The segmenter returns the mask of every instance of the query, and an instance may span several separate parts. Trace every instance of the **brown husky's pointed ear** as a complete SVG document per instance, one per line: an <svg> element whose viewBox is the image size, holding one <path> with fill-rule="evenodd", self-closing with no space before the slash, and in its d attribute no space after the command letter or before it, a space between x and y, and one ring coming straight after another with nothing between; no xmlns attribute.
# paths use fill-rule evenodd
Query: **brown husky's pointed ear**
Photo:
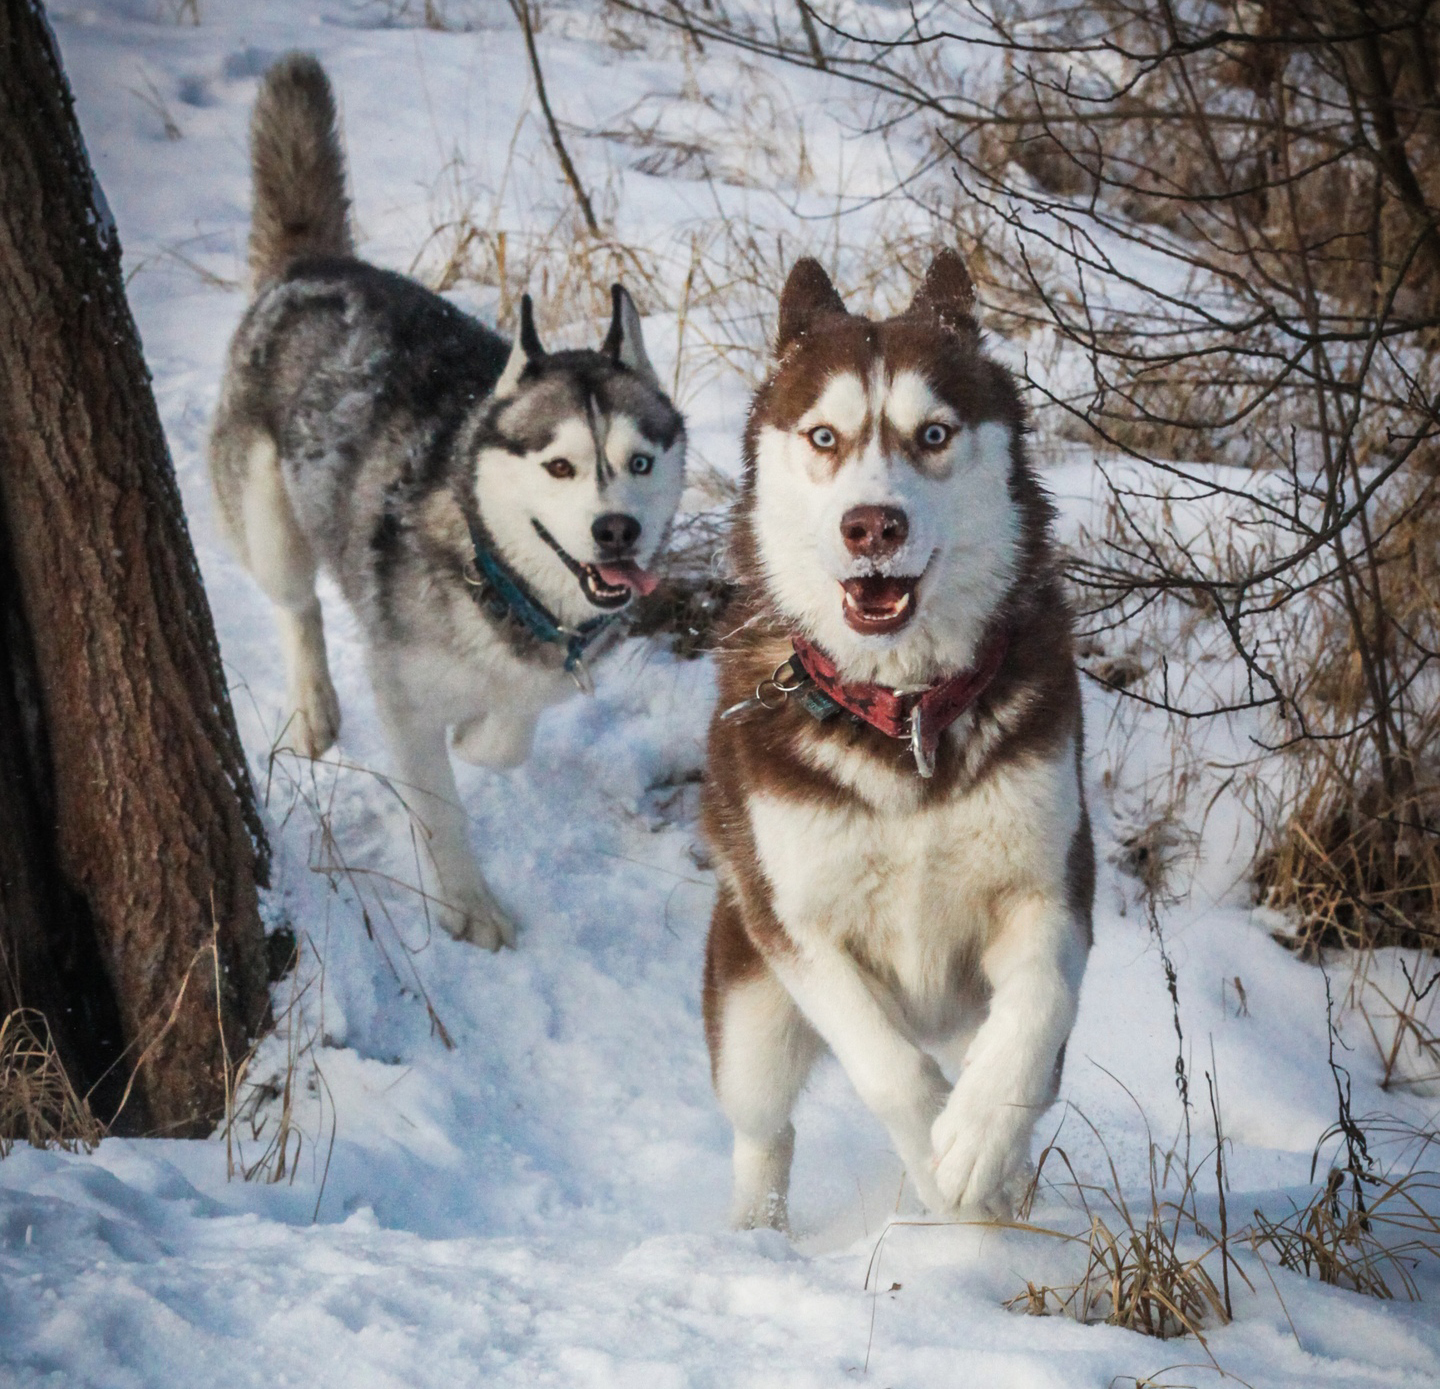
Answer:
<svg viewBox="0 0 1440 1389"><path fill-rule="evenodd" d="M780 354L797 338L804 335L816 320L825 316L848 313L844 304L820 263L811 257L800 259L791 270L781 295L776 353Z"/></svg>
<svg viewBox="0 0 1440 1389"><path fill-rule="evenodd" d="M535 328L532 299L528 293L521 296L519 329L505 368L492 393L495 398L499 399L513 394L526 368L546 355Z"/></svg>
<svg viewBox="0 0 1440 1389"><path fill-rule="evenodd" d="M978 334L978 325L974 317L975 290L963 258L955 251L946 249L939 252L933 260L907 311L906 316L927 316L935 318L944 327L955 332Z"/></svg>

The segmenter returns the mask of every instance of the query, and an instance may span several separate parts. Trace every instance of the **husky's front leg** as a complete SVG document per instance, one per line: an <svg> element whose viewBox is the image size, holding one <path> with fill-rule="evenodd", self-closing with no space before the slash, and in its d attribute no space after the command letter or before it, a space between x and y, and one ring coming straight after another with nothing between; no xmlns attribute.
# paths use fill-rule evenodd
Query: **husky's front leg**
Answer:
<svg viewBox="0 0 1440 1389"><path fill-rule="evenodd" d="M420 712L377 680L377 693L395 760L399 788L422 832L438 879L439 920L449 934L492 950L515 945L515 928L490 893L468 842L467 819L462 808L446 743L445 727Z"/></svg>
<svg viewBox="0 0 1440 1389"><path fill-rule="evenodd" d="M893 1008L887 1007L878 985L868 979L852 956L840 946L824 938L808 940L803 947L771 955L768 962L800 1009L839 1060L864 1103L884 1123L920 1197L930 1209L940 1211L945 1204L935 1183L930 1132L951 1088L936 1062L906 1035Z"/></svg>
<svg viewBox="0 0 1440 1389"><path fill-rule="evenodd" d="M1028 1159L1028 1140L1039 1114L1055 1099L1059 1058L1074 1022L1086 956L1083 929L1063 902L1038 895L1019 902L981 959L981 967L993 991L987 1015L966 1052L962 1074L932 1131L936 1182L947 1206L972 1208L994 1215L1008 1215L1014 1193L1008 1190Z"/></svg>

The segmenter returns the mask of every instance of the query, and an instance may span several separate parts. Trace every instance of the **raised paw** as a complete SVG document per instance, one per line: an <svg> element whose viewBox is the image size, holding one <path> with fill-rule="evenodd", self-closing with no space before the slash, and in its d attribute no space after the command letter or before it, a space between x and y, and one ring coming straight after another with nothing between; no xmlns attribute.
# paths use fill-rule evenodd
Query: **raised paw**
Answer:
<svg viewBox="0 0 1440 1389"><path fill-rule="evenodd" d="M948 1209L964 1209L995 1218L1007 1218L1013 1213L1016 1190L1016 1175L1022 1172L1028 1155L1024 1140L1029 1131L1028 1117L1020 1107L1000 1104L976 1105L954 1095L933 1125L931 1136L933 1152L933 1180L940 1197Z"/></svg>

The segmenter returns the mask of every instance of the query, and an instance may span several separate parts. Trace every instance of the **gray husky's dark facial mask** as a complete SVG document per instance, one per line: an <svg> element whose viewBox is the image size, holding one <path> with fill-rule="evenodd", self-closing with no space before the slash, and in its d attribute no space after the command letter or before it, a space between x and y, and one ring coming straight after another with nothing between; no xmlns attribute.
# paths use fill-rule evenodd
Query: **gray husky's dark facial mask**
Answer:
<svg viewBox="0 0 1440 1389"><path fill-rule="evenodd" d="M617 610L656 585L650 566L668 531L683 488L685 436L682 418L659 387L639 337L639 321L627 296L617 291L615 321L600 351L543 352L526 309L522 316L521 332L495 393L496 406L476 441L476 502L487 529L506 558L562 620L576 624L599 611Z"/></svg>

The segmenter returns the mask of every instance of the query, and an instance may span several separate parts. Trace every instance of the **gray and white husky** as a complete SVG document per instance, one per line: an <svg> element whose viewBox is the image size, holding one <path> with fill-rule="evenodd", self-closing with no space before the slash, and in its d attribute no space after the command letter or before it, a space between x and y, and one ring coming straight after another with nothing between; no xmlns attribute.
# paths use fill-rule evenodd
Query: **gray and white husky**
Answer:
<svg viewBox="0 0 1440 1389"><path fill-rule="evenodd" d="M288 674L287 746L314 758L334 744L340 722L315 588L318 565L332 573L365 629L372 679L404 794L424 829L437 877L440 920L453 935L493 949L514 942L514 928L490 895L470 848L446 744L467 761L503 768L526 758L540 712L587 679L584 664L634 595L654 586L647 568L665 538L681 494L686 439L682 418L660 388L644 347L636 307L621 286L613 289L613 320L600 350L544 352L526 296L514 346L413 281L354 260L333 96L323 68L308 54L290 54L267 72L252 119L254 208L249 255L257 293L232 342L210 446L210 469L221 516L238 553L275 606Z"/></svg>

